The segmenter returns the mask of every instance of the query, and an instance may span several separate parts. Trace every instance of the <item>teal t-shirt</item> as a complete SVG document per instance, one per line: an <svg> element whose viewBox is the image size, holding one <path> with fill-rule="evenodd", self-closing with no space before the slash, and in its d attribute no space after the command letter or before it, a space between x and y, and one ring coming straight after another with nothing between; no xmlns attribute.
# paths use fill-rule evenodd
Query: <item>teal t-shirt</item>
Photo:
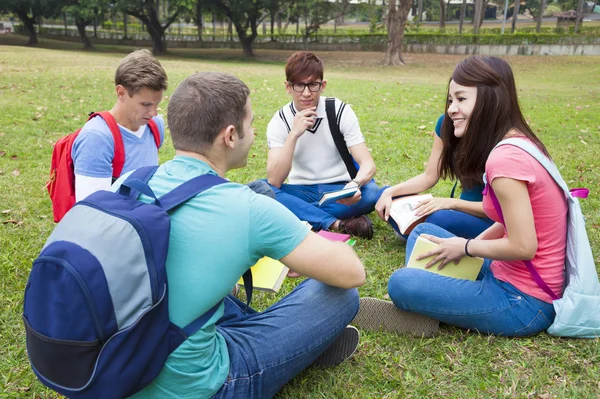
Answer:
<svg viewBox="0 0 600 399"><path fill-rule="evenodd" d="M286 208L271 198L256 194L247 187L236 183L224 183L204 192L177 208L171 215L171 231L166 265L169 284L169 313L171 321L182 328L208 310L229 293L243 273L263 256L279 259L287 255L301 243L308 233L306 227ZM229 356L225 340L216 330L215 324L223 314L223 305L202 329L188 339L168 357L166 364L157 378L134 398L207 398L213 396L226 380L229 370ZM161 196L187 180L206 173L217 174L207 163L188 157L178 156L159 167L149 184L156 195ZM115 185L119 183L127 176L123 176Z"/></svg>
<svg viewBox="0 0 600 399"><path fill-rule="evenodd" d="M466 201L477 202L482 202L483 196L482 192L484 188L484 185L478 185L470 189L463 189L459 198ZM441 129L445 114L442 114L439 118L436 124L435 131L436 135L441 138Z"/></svg>

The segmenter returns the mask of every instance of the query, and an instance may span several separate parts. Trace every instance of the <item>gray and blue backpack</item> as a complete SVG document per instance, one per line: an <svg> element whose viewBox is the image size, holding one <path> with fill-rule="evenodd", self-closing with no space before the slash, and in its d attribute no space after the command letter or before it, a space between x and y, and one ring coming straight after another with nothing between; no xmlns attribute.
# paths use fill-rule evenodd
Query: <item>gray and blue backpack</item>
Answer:
<svg viewBox="0 0 600 399"><path fill-rule="evenodd" d="M75 205L56 226L33 265L25 291L23 319L26 331L27 350L32 369L41 382L52 389L70 398L120 398L132 395L148 384L159 374L169 354L210 319L221 305L222 300L187 326L181 329L169 321L167 276L165 265L168 249L170 225L169 212L200 193L227 180L208 174L194 178L157 199L147 183L158 167L146 167L133 172L116 192L98 191ZM153 199L152 204L136 200L141 193ZM250 279L245 287L253 287Z"/></svg>

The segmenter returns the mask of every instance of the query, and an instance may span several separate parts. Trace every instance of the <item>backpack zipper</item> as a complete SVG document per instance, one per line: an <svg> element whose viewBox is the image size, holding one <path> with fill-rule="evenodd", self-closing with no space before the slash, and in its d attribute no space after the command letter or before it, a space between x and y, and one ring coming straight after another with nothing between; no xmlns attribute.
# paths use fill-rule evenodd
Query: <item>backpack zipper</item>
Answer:
<svg viewBox="0 0 600 399"><path fill-rule="evenodd" d="M96 332L101 342L104 343L106 339L102 330L101 324L99 320L98 313L93 301L91 294L84 280L75 268L68 262L62 259L50 256L40 256L34 263L33 265L40 262L47 261L63 266L75 279L80 287L85 298L95 326Z"/></svg>

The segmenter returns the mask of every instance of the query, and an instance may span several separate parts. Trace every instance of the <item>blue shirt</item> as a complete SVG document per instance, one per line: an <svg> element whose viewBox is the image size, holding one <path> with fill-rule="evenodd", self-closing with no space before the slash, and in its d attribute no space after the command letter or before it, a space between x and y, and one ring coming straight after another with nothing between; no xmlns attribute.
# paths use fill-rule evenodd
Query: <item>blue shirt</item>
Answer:
<svg viewBox="0 0 600 399"><path fill-rule="evenodd" d="M226 183L214 187L200 194L175 210L171 215L171 227L168 253L166 265L169 284L169 313L171 321L182 328L207 311L229 293L243 273L263 256L279 259L287 255L301 243L308 233L306 227L285 207L269 197L256 194L246 186L235 183ZM189 338L168 357L166 365L156 379L134 397L139 398L208 398L215 394L225 381L229 371L229 356L225 340L216 329L215 324L223 315L223 305L203 328ZM206 173L217 174L205 162L189 157L178 156L159 167L149 184L156 195L161 196L187 180ZM124 175L115 185L125 179Z"/></svg>
<svg viewBox="0 0 600 399"><path fill-rule="evenodd" d="M473 202L481 202L483 199L482 190L483 192L484 186L482 185L477 185L471 189L462 189L461 196L460 194L460 199ZM445 114L442 114L439 118L436 124L435 131L436 135L441 138L441 129Z"/></svg>
<svg viewBox="0 0 600 399"><path fill-rule="evenodd" d="M99 178L113 177L112 163L114 156L114 139L106 122L100 117L95 117L86 123L73 143L72 154L75 174L85 176ZM120 127L125 153L125 160L121 175L141 167L158 165L158 152L151 129L147 126L141 138L126 129ZM161 115L153 118L159 128L161 146L164 139L164 121Z"/></svg>

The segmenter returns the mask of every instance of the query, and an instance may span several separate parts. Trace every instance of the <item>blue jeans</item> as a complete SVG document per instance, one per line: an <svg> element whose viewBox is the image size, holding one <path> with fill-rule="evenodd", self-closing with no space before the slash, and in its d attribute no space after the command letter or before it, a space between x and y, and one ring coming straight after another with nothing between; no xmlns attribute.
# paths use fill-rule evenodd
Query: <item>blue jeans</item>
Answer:
<svg viewBox="0 0 600 399"><path fill-rule="evenodd" d="M543 331L549 327L555 316L553 305L523 293L510 284L496 279L490 269L491 260L486 259L479 275L476 281L457 279L443 276L420 269L402 267L392 275L388 283L388 292L395 305L401 309L423 314L449 324L466 329L476 330L482 333L509 336L527 336ZM432 224L425 223L417 226L409 236L406 253L407 263L417 238L421 234L428 234L443 238L450 238L452 234Z"/></svg>
<svg viewBox="0 0 600 399"><path fill-rule="evenodd" d="M490 218L481 218L464 212L453 210L440 210L429 215L425 222L438 226L456 236L466 238L474 238L493 225L494 223ZM409 236L400 234L397 224L390 217L389 223L396 232L406 239Z"/></svg>
<svg viewBox="0 0 600 399"><path fill-rule="evenodd" d="M354 289L348 290L332 287L313 279L307 279L300 284L289 294L263 312L257 312L249 308L244 314L245 304L231 295L225 298L225 313L217 324L217 331L226 339L230 360L230 370L227 380L213 398L271 398L290 380L308 366L323 352L330 346L358 312L358 291Z"/></svg>
<svg viewBox="0 0 600 399"><path fill-rule="evenodd" d="M319 206L318 202L324 192L342 189L348 182L308 185L302 185L282 184L280 188L270 185L276 194L276 200L285 206L301 220L309 222L316 230L327 229L337 220L343 220L369 213L373 210L383 190L379 188L373 180L361 188L361 200L357 203L349 206L334 202L330 202Z"/></svg>

